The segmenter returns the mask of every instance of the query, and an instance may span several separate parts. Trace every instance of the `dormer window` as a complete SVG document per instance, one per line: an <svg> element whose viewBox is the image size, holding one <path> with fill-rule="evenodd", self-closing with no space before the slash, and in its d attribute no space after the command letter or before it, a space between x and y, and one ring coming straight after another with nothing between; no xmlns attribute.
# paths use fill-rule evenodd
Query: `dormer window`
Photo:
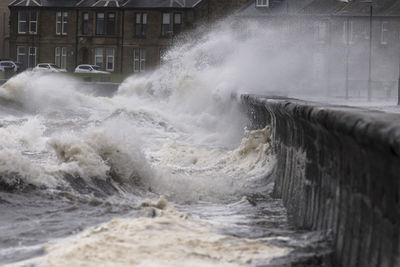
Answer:
<svg viewBox="0 0 400 267"><path fill-rule="evenodd" d="M256 0L256 7L268 7L269 5L269 0Z"/></svg>

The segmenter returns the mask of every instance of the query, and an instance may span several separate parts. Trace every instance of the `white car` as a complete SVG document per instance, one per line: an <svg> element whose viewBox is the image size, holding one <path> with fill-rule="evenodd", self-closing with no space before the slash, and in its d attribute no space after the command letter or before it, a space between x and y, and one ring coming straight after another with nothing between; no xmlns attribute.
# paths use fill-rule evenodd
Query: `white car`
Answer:
<svg viewBox="0 0 400 267"><path fill-rule="evenodd" d="M0 71L6 71L17 72L19 69L19 67L12 61L0 61Z"/></svg>
<svg viewBox="0 0 400 267"><path fill-rule="evenodd" d="M37 71L54 72L66 72L66 70L64 69L62 69L56 65L52 63L39 63L34 69L33 67L33 71Z"/></svg>
<svg viewBox="0 0 400 267"><path fill-rule="evenodd" d="M75 73L89 73L106 74L110 74L110 72L104 71L102 71L100 67L96 65L82 64L83 65L78 65L75 70Z"/></svg>

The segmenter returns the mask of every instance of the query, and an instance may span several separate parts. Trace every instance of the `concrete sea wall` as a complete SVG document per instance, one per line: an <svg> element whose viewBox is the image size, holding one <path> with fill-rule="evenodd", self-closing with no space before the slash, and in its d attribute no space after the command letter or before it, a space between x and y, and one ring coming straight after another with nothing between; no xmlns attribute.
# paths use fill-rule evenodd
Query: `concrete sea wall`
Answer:
<svg viewBox="0 0 400 267"><path fill-rule="evenodd" d="M118 91L118 86L119 88L120 83L102 82L84 82L80 84L80 89L84 92L89 92L93 93L98 96L111 97Z"/></svg>
<svg viewBox="0 0 400 267"><path fill-rule="evenodd" d="M285 98L270 98L253 95L243 95L241 99L247 109L253 128L260 128L268 124L272 125L274 146L278 159L274 192L275 197L282 198L293 223L300 229L319 230L331 233L333 240L333 249L332 266L400 266L400 180L400 115L340 106L333 106Z"/></svg>

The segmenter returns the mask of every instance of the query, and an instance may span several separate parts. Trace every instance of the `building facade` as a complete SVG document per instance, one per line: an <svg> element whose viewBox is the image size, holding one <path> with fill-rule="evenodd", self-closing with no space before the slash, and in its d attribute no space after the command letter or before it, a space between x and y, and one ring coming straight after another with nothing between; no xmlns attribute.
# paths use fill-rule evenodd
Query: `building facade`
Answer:
<svg viewBox="0 0 400 267"><path fill-rule="evenodd" d="M153 68L159 65L163 51L171 45L174 38L180 34L191 29L201 23L205 23L227 14L231 10L248 1L246 0L225 1L202 0L159 0L155 1L137 0L15 0L9 5L10 11L10 57L22 63L30 69L39 63L54 63L72 72L78 64L95 64L108 71L118 73L129 73L142 72Z"/></svg>
<svg viewBox="0 0 400 267"><path fill-rule="evenodd" d="M0 59L4 59L9 58L9 15L8 2L6 1L0 1Z"/></svg>
<svg viewBox="0 0 400 267"><path fill-rule="evenodd" d="M303 68L308 70L307 76L307 85L312 91L319 90L321 94L354 97L390 97L396 94L399 75L400 53L400 2L395 0L374 0L370 2L359 0L354 0L346 2L334 0L330 1L322 0L272 0L264 1L267 5L262 5L263 0L257 0L240 11L238 18L252 18L280 29L282 40L288 39L287 45L292 47L293 43L306 53Z"/></svg>

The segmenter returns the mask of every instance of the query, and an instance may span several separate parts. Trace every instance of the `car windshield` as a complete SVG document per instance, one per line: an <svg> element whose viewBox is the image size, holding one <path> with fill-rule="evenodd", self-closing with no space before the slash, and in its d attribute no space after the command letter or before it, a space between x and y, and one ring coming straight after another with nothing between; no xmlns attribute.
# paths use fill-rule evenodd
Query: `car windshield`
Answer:
<svg viewBox="0 0 400 267"><path fill-rule="evenodd" d="M58 67L58 66L54 64L50 64L51 67L55 69L60 69L60 67Z"/></svg>
<svg viewBox="0 0 400 267"><path fill-rule="evenodd" d="M95 70L101 70L99 66L95 66L95 65L91 67Z"/></svg>

